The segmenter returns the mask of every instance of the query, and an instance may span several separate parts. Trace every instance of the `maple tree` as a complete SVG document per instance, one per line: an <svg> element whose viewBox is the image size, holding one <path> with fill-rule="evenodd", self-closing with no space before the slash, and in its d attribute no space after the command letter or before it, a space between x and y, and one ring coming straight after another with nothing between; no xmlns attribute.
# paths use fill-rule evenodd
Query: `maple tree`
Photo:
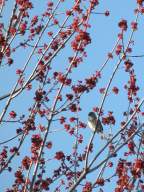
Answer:
<svg viewBox="0 0 144 192"><path fill-rule="evenodd" d="M143 109L144 97L139 94L141 90L137 80L137 75L135 71L135 63L132 58L144 57L144 55L135 55L133 49L135 41L135 33L139 30L138 26L140 19L143 19L144 9L143 0L137 0L135 10L132 12L136 19L129 24L125 18L120 19L116 26L119 31L116 37L116 41L111 51L108 52L105 61L98 67L93 67L93 73L88 76L82 78L80 74L84 73L84 61L89 58L88 48L92 43L92 36L91 32L96 27L91 21L92 16L106 17L110 16L110 11L107 9L97 13L97 9L101 2L97 0L77 0L69 2L65 0L35 2L31 0L0 0L0 68L2 72L2 79L1 84L2 90L0 94L1 110L0 115L1 133L6 135L6 139L0 142L0 172L1 178L5 175L11 182L11 186L5 186L5 192L27 192L56 191L54 192L67 191L72 192L77 191L88 192L97 191L101 192L112 183L115 192L132 191L136 190L140 192L144 191L144 150ZM88 97L93 90L97 90L93 97L100 96L100 103L95 103L92 109L103 124L105 139L93 131L88 139L85 132L88 131L87 122L80 117L85 111L82 102L84 96ZM125 105L119 112L115 113L115 104L111 107L107 107L106 102L113 103L113 96L119 98L120 91L127 93L121 98L127 102L120 105ZM120 71L129 80L120 87L115 82L115 77ZM107 67L111 61L114 63L112 70L105 84L102 84L104 75L109 70ZM87 98L83 104L89 108ZM40 6L42 2L44 6L42 11ZM120 120L118 119L120 113L123 114ZM62 149L62 143L66 146ZM119 99L115 102L119 103Z"/></svg>

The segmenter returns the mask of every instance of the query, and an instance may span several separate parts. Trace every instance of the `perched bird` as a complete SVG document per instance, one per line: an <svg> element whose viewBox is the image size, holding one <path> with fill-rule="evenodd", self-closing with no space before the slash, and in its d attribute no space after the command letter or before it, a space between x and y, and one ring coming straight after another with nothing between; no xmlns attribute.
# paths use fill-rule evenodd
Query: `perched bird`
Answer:
<svg viewBox="0 0 144 192"><path fill-rule="evenodd" d="M100 120L98 118L98 123L97 121L97 117L95 113L93 112L89 112L88 117L88 125L90 129L94 132L95 131L97 133L103 133L103 127Z"/></svg>

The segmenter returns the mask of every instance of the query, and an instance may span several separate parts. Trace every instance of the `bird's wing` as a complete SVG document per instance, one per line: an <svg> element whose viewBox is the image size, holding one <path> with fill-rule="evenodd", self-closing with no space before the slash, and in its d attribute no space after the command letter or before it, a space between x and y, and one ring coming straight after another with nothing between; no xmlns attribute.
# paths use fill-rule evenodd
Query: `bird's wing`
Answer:
<svg viewBox="0 0 144 192"><path fill-rule="evenodd" d="M100 120L98 120L96 130L98 132L103 132L103 127Z"/></svg>

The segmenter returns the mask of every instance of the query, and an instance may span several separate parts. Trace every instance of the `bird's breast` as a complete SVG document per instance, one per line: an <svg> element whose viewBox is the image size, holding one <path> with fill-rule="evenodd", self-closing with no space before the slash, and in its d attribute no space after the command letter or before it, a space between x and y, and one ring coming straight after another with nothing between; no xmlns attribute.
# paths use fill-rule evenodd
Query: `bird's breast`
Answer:
<svg viewBox="0 0 144 192"><path fill-rule="evenodd" d="M89 128L93 130L94 131L95 130L95 126L96 126L95 122L91 121L88 121L88 124Z"/></svg>

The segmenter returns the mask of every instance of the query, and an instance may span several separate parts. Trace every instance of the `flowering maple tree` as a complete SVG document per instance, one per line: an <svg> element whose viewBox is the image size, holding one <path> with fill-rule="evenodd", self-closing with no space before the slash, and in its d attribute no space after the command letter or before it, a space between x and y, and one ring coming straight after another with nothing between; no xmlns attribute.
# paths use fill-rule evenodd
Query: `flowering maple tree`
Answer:
<svg viewBox="0 0 144 192"><path fill-rule="evenodd" d="M132 58L143 57L143 55L135 55L133 49L135 41L135 33L139 30L138 25L143 16L144 12L143 0L137 0L135 10L132 12L136 19L129 25L127 20L122 18L117 25L119 31L116 37L116 41L111 51L108 52L104 63L99 67L93 68L93 73L83 79L76 74L84 73L84 61L89 58L89 52L87 48L92 45L92 36L91 32L95 27L90 18L97 15L100 17L107 17L111 14L107 9L100 12L96 12L101 2L97 0L74 0L69 2L65 0L45 1L38 2L30 0L0 0L0 68L2 72L2 78L1 85L3 91L0 92L1 111L0 115L1 133L6 135L6 139L0 142L0 169L1 181L4 174L11 182L2 190L8 192L30 192L53 191L57 192L64 191L74 192L75 191L89 192L96 191L103 192L106 188L113 183L114 192L133 191L144 191L144 149L143 111L144 97L139 94L140 88L135 70L135 63ZM85 113L85 109L82 102L84 96L88 97L88 93L92 93L95 88L102 101L94 104L93 109L87 109L94 111L103 124L105 137L102 137L93 131L88 141L85 131L88 130L86 121L81 118L81 114ZM126 102L124 109L116 113L115 106L107 107L106 102L113 103L113 95L118 98L121 91L127 93L122 97ZM115 76L118 74L120 69L122 74L128 81L122 84L122 87L117 86L115 82ZM109 70L107 67L111 61L115 63L109 76L103 85L104 74ZM95 146L95 140L98 136L98 142L101 143L100 148ZM119 115L122 111L123 114L119 122ZM45 4L41 11L40 4ZM84 103L88 108L87 99ZM64 148L60 147L63 142ZM15 135L10 137L11 134Z"/></svg>

